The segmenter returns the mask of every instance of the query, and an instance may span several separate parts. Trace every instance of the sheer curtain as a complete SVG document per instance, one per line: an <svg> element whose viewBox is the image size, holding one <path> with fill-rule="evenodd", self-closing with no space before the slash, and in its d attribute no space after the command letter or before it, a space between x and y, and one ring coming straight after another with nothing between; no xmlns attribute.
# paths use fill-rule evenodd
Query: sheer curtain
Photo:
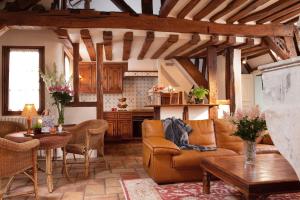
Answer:
<svg viewBox="0 0 300 200"><path fill-rule="evenodd" d="M39 93L40 86L39 81L39 65L40 67L39 58L39 49L11 49L9 56L9 102L8 109L11 111L21 111L26 103L31 103L35 105L36 109L39 109L40 105L39 98L40 98Z"/></svg>

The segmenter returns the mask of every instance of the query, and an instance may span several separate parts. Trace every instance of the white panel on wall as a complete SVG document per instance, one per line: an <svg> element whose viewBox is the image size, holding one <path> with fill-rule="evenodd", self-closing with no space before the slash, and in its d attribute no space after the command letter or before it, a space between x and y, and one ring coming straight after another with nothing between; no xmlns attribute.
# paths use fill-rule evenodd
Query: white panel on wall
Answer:
<svg viewBox="0 0 300 200"><path fill-rule="evenodd" d="M247 110L254 106L254 79L252 74L246 74L242 75L242 108L243 110Z"/></svg>
<svg viewBox="0 0 300 200"><path fill-rule="evenodd" d="M209 119L209 108L207 107L203 107L190 106L189 108L188 106L189 119L192 120L202 120Z"/></svg>
<svg viewBox="0 0 300 200"><path fill-rule="evenodd" d="M77 124L87 120L96 119L96 107L66 107L65 110L65 124Z"/></svg>
<svg viewBox="0 0 300 200"><path fill-rule="evenodd" d="M173 107L161 107L160 112L160 119L163 119L161 120L168 118L174 117L180 119L184 118L183 117L183 107L181 106L177 107L171 106Z"/></svg>

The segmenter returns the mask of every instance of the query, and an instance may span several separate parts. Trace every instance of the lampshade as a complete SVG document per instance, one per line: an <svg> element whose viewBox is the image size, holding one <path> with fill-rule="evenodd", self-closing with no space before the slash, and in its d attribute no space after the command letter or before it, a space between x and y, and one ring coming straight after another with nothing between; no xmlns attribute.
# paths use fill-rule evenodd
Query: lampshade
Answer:
<svg viewBox="0 0 300 200"><path fill-rule="evenodd" d="M22 116L27 118L31 118L38 115L35 107L34 104L25 104L25 105L21 114Z"/></svg>

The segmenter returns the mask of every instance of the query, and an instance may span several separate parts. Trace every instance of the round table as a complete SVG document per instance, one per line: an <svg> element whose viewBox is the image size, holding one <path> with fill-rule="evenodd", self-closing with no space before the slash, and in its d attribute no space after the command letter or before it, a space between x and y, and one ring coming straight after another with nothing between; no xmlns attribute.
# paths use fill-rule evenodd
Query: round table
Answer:
<svg viewBox="0 0 300 200"><path fill-rule="evenodd" d="M67 171L66 160L65 155L66 157L65 149L64 149L67 144L70 140L72 136L72 134L68 132L64 132L56 134L52 134L46 133L35 135L26 135L26 132L17 132L15 133L9 134L4 137L7 139L16 142L20 143L28 141L33 139L37 139L41 142L40 143L39 149L47 151L46 152L46 169L47 181L48 191L51 192L53 191L53 184L52 163L52 150L58 148L62 148L63 150L63 169L68 179L69 179L68 173Z"/></svg>

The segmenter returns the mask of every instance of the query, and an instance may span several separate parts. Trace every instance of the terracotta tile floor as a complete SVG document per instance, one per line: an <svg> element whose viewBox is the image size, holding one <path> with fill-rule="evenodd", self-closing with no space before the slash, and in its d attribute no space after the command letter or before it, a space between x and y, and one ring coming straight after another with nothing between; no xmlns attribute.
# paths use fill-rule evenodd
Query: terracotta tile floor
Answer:
<svg viewBox="0 0 300 200"><path fill-rule="evenodd" d="M48 193L46 182L45 174L40 171L38 175L39 181L39 192L40 200L117 200L125 199L123 193L120 183L120 178L129 179L133 178L146 177L147 176L142 166L142 144L135 142L136 143L113 144L106 144L105 149L105 155L106 165L103 159L93 160L90 169L90 177L86 179L83 177L84 171L84 166L77 164L69 164L69 172L73 182L68 182L66 178L61 173L62 161L55 161L53 166L54 180L54 190L52 193ZM32 190L32 183L24 176L18 176L12 186L12 190L23 191ZM28 200L35 199L32 197L12 198L15 200ZM40 165L43 167L45 161L40 161Z"/></svg>

